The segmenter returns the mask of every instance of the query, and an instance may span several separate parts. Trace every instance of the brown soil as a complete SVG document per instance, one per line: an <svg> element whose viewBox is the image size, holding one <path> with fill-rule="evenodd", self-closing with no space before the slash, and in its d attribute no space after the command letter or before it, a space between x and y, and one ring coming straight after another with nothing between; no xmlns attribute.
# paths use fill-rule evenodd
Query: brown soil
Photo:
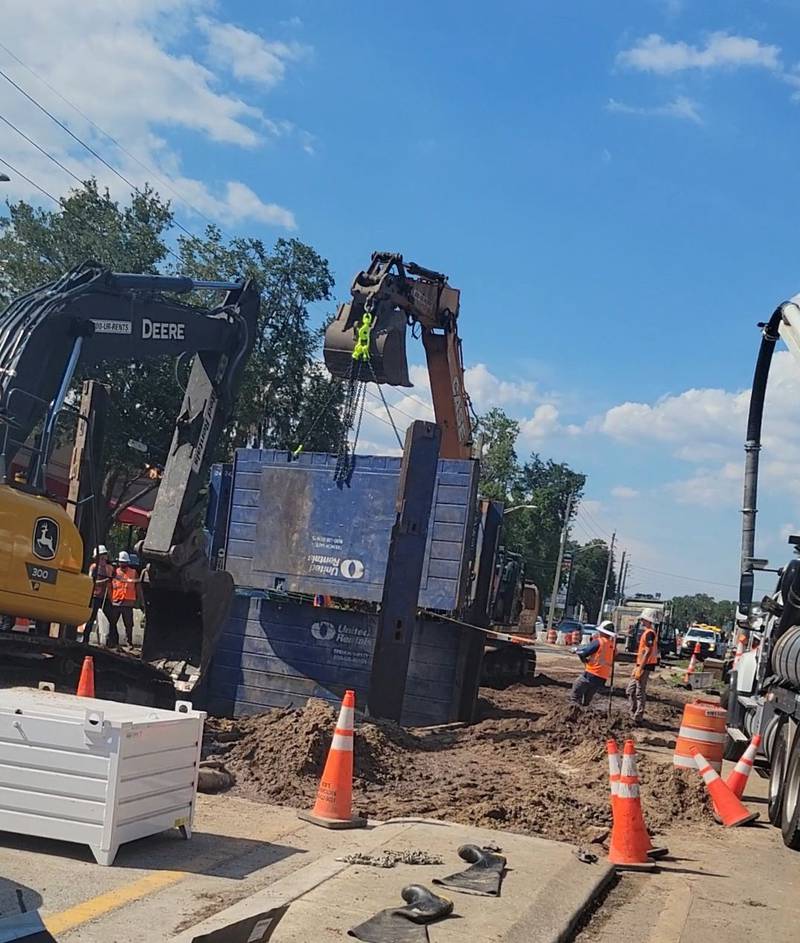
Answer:
<svg viewBox="0 0 800 943"><path fill-rule="evenodd" d="M482 690L477 722L470 726L407 730L391 723L359 721L355 739L354 804L359 811L377 818L415 815L507 829L575 842L602 841L610 824L605 741L610 736L636 738L645 814L650 829L658 832L679 821L697 822L708 817L701 778L674 768L651 748L669 745L677 728L686 695L656 681L652 684L647 726L631 729L621 699L614 700L611 724L607 721L605 697L596 710L580 710L566 705L567 674L548 664L548 674L504 690ZM276 710L254 717L231 721L209 719L205 753L222 759L236 779L235 792L249 798L307 808L312 803L329 745L336 717L333 709L323 701L311 700L302 710Z"/></svg>

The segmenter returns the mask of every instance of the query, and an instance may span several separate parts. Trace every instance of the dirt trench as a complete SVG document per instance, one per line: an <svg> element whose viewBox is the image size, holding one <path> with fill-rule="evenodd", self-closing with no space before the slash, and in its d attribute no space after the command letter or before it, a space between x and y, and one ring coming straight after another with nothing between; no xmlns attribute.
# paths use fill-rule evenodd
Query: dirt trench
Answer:
<svg viewBox="0 0 800 943"><path fill-rule="evenodd" d="M675 823L709 821L701 778L668 765L652 748L670 745L687 696L654 679L646 727L633 729L628 721L621 695L613 699L610 724L605 697L595 710L575 709L565 702L573 667L561 670L556 666L532 680L503 690L481 689L477 722L468 726L405 729L391 723L360 721L355 736L354 804L358 811L376 818L416 815L504 829L579 843L602 842L610 825L606 739L633 736L637 743L644 809L650 831L662 831ZM247 798L301 807L312 804L327 753L337 715L325 701L312 700L302 709L275 710L246 719L208 721L204 754L221 762L235 779L234 792Z"/></svg>

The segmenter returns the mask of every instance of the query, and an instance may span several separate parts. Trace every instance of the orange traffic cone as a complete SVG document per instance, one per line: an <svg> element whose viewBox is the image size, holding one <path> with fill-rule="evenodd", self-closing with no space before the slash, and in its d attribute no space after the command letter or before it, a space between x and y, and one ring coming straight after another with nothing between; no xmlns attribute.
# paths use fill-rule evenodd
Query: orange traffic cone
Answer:
<svg viewBox="0 0 800 943"><path fill-rule="evenodd" d="M353 750L355 695L354 691L346 690L330 748L319 786L315 804L311 812L298 812L300 818L327 828L338 829L364 827L368 822L363 818L352 814Z"/></svg>
<svg viewBox="0 0 800 943"><path fill-rule="evenodd" d="M94 668L93 656L85 656L83 662L76 693L77 697L84 697L95 698Z"/></svg>
<svg viewBox="0 0 800 943"><path fill-rule="evenodd" d="M621 773L621 767L617 742L614 738L607 740L607 745L609 773L610 801L613 815L615 808L615 804L619 791L619 784Z"/></svg>
<svg viewBox="0 0 800 943"><path fill-rule="evenodd" d="M637 783L639 783L638 770L638 764L636 759L635 742L631 740L626 742L626 747L628 742L632 745L630 751L623 755L622 763L619 774L636 778ZM669 849L665 846L654 846L648 829L646 831L648 842L647 855L651 858L661 858L669 855ZM617 795L619 792L619 786L617 786Z"/></svg>
<svg viewBox="0 0 800 943"><path fill-rule="evenodd" d="M752 739L746 750L726 779L725 783L734 795L738 798L742 796L748 780L758 748L762 739L760 734L755 734Z"/></svg>
<svg viewBox="0 0 800 943"><path fill-rule="evenodd" d="M689 684L690 676L695 673L696 669L697 658L701 653L701 647L699 642L696 643L687 668L684 679L684 683Z"/></svg>
<svg viewBox="0 0 800 943"><path fill-rule="evenodd" d="M695 749L693 753L695 762L705 783L707 791L711 797L717 814L722 824L726 827L733 827L747 824L754 821L758 818L758 812L751 813L720 777L704 757Z"/></svg>
<svg viewBox="0 0 800 943"><path fill-rule="evenodd" d="M625 740L621 770L616 797L612 799L613 823L608 860L619 868L631 870L652 870L656 865L648 856L651 844L642 813L639 789L639 780L633 740Z"/></svg>

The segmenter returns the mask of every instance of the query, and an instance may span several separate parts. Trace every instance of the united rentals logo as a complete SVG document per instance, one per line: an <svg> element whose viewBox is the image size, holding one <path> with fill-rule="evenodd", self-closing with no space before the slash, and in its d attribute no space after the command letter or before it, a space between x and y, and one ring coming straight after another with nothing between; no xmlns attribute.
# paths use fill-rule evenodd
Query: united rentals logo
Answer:
<svg viewBox="0 0 800 943"><path fill-rule="evenodd" d="M59 543L59 524L49 517L39 517L36 521L34 527L32 545L33 552L40 560L51 560L55 558Z"/></svg>

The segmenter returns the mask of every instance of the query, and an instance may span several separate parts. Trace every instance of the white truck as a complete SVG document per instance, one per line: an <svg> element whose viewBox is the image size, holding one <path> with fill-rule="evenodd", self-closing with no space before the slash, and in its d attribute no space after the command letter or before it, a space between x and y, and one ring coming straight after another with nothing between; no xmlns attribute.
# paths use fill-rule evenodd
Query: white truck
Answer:
<svg viewBox="0 0 800 943"><path fill-rule="evenodd" d="M781 828L784 843L790 848L800 850L800 562L796 558L777 570L778 583L774 592L763 599L758 607L753 606L754 572L768 569L768 562L754 556L758 473L763 408L771 360L778 339L783 339L793 354L800 360L800 295L779 306L762 329L762 340L754 375L748 419L742 524L742 547L737 630L745 635L747 651L736 661L730 676L727 696L728 718L727 759L738 758L753 735L759 733L762 737L759 759L770 770L768 814L771 823ZM789 541L797 551L800 546L800 537L791 537Z"/></svg>

